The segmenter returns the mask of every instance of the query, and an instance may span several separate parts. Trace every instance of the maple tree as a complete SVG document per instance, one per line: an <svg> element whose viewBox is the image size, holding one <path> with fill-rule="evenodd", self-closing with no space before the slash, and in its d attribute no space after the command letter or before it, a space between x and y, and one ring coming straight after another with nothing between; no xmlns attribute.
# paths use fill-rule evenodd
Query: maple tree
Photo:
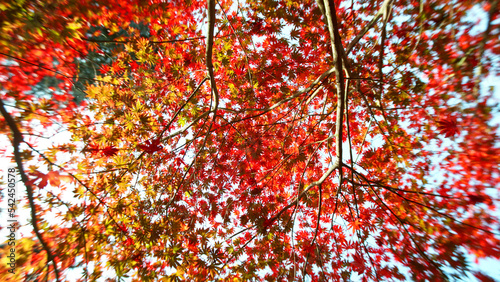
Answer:
<svg viewBox="0 0 500 282"><path fill-rule="evenodd" d="M93 281L111 277L131 277L135 281L226 281L266 280L273 281L382 281L389 280L446 281L468 275L467 253L480 258L500 258L499 218L495 212L500 184L498 132L492 121L494 115L493 94L480 87L485 77L498 73L495 57L500 53L498 1L420 1L412 0L332 1L212 1L55 0L49 1L11 1L0 2L0 87L1 133L10 137L11 143L3 151L12 152L27 193L33 236L18 239L18 272L12 276L4 263L0 267L0 276L30 281L69 280L67 273L76 267L82 275L77 281ZM41 139L56 140L59 132L70 131L72 140L42 148ZM481 27L473 11L484 15ZM85 93L85 100L75 99L76 93ZM478 279L488 279L486 274L476 273Z"/></svg>

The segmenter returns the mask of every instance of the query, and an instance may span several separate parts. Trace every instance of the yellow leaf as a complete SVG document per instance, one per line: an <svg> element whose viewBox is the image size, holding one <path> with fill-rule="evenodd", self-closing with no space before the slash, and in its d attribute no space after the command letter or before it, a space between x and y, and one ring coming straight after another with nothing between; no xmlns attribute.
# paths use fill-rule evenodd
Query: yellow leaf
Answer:
<svg viewBox="0 0 500 282"><path fill-rule="evenodd" d="M82 26L82 24L77 22L73 22L71 23L70 23L67 25L68 29L75 30L80 29Z"/></svg>

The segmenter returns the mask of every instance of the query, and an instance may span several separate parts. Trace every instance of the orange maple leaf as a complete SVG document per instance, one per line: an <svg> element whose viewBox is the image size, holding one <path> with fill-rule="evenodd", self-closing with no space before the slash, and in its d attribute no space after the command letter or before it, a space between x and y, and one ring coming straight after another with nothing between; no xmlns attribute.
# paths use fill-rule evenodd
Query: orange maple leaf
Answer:
<svg viewBox="0 0 500 282"><path fill-rule="evenodd" d="M348 223L348 226L353 229L353 232L357 230L358 230L361 225L361 222L359 220L355 220L355 221Z"/></svg>
<svg viewBox="0 0 500 282"><path fill-rule="evenodd" d="M50 171L46 174L38 172L37 175L37 179L41 179L41 181L38 186L40 187L38 188L43 188L47 186L48 183L52 186L56 187L60 185L61 184L61 180L66 182L70 182L72 179L70 176L66 175L62 175L58 172L56 171Z"/></svg>

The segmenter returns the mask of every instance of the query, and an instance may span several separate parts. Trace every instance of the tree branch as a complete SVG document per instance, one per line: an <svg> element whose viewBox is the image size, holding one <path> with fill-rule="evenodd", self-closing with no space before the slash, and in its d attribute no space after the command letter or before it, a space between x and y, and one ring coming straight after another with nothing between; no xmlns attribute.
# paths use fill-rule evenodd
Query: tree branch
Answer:
<svg viewBox="0 0 500 282"><path fill-rule="evenodd" d="M31 211L30 215L31 214L33 229L44 250L46 251L47 255L47 260L52 262L57 281L60 281L60 276L59 272L55 258L46 242L44 240L40 232L38 225L38 221L36 207L34 200L33 192L33 188L29 182L29 179L24 170L21 154L19 146L23 141L23 137L16 123L11 115L5 109L3 101L0 98L0 111L4 117L8 125L12 132L13 136L14 157L20 173L22 181L26 187L27 195Z"/></svg>
<svg viewBox="0 0 500 282"><path fill-rule="evenodd" d="M382 5L378 12L377 12L375 16L351 42L346 49L346 54L349 54L352 49L360 40L376 23L385 13L385 12L388 8L392 4L394 0L385 0Z"/></svg>
<svg viewBox="0 0 500 282"><path fill-rule="evenodd" d="M333 58L335 68L337 95L337 106L336 129L335 135L337 139L336 142L336 150L339 173L339 191L343 181L342 164L342 154L343 126L345 106L345 96L346 92L345 85L345 81L343 69L345 65L343 61L345 57L340 35L338 31L338 25L335 5L332 0L324 0L325 12L328 24L332 48Z"/></svg>
<svg viewBox="0 0 500 282"><path fill-rule="evenodd" d="M206 64L210 79L211 91L215 98L215 102L211 111L214 111L215 116L219 103L219 95L215 81L214 72L213 61L212 61L214 38L215 16L215 0L207 0L208 19L208 23L206 53Z"/></svg>

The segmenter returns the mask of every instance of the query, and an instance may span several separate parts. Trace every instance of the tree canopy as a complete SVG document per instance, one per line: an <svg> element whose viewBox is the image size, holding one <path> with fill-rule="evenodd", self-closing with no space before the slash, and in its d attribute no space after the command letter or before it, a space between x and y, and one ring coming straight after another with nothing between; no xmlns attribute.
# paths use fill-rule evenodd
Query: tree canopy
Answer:
<svg viewBox="0 0 500 282"><path fill-rule="evenodd" d="M344 1L338 0L190 1L133 0L8 0L0 2L0 132L12 141L2 147L19 171L33 234L17 240L17 273L12 274L5 263L0 264L0 276L13 281L102 281L116 278L134 281L400 281L450 281L466 277L470 269L467 256L500 259L499 201L500 181L500 147L498 126L493 119L498 113L494 89L483 83L488 76L498 76L500 47L499 1L401 0ZM58 138L62 132L71 133L71 141ZM479 280L494 281L484 274L475 273Z"/></svg>

